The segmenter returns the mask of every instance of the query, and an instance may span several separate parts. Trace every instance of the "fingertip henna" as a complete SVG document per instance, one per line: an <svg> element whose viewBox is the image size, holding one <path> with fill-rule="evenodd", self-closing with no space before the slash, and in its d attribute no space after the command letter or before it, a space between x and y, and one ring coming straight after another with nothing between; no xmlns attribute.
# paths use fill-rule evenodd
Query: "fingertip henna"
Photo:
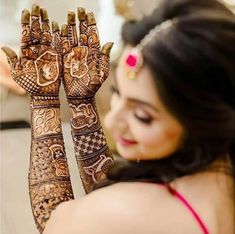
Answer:
<svg viewBox="0 0 235 234"><path fill-rule="evenodd" d="M75 17L75 13L73 11L69 11L67 17L68 26L69 25L75 25L76 23Z"/></svg>
<svg viewBox="0 0 235 234"><path fill-rule="evenodd" d="M40 13L42 22L47 21L49 20L48 13L46 9L45 8L41 8L43 9L40 9Z"/></svg>
<svg viewBox="0 0 235 234"><path fill-rule="evenodd" d="M54 21L52 21L52 31L53 33L57 31L61 31L60 30L58 23Z"/></svg>
<svg viewBox="0 0 235 234"><path fill-rule="evenodd" d="M40 16L40 9L39 5L35 4L33 4L32 7L31 15L34 16Z"/></svg>
<svg viewBox="0 0 235 234"><path fill-rule="evenodd" d="M22 11L21 18L21 23L24 24L29 24L30 22L30 14L29 10L25 9Z"/></svg>
<svg viewBox="0 0 235 234"><path fill-rule="evenodd" d="M87 14L87 22L88 26L93 25L97 24L96 23L95 16L94 18L94 13L92 12L88 13Z"/></svg>
<svg viewBox="0 0 235 234"><path fill-rule="evenodd" d="M85 8L79 7L78 6L77 11L79 21L85 21L86 19L86 15Z"/></svg>

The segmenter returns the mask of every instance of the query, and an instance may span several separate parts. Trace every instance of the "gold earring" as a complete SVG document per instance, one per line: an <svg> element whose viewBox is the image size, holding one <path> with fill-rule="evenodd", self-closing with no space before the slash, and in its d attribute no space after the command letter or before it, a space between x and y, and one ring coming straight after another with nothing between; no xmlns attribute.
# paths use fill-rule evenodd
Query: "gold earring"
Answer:
<svg viewBox="0 0 235 234"><path fill-rule="evenodd" d="M140 158L138 156L136 162L139 163L140 162Z"/></svg>

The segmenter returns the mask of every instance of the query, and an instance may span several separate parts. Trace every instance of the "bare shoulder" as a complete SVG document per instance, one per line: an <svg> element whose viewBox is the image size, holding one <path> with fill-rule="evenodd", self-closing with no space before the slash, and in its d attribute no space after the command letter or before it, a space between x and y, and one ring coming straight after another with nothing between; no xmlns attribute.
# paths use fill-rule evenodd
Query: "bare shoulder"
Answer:
<svg viewBox="0 0 235 234"><path fill-rule="evenodd" d="M131 183L118 183L105 188L100 189L89 194L80 199L63 203L54 211L46 227L44 234L55 234L66 233L71 234L75 233L92 234L110 233L114 234L127 233L125 234L133 233L134 229L136 234L143 233L148 233L150 234L159 232L163 233L167 233L167 227L170 228L170 223L174 224L175 232L183 234L182 229L177 232L177 219L181 224L179 227L182 225L181 218L179 214L182 211L180 206L176 205L175 200L165 187L154 184L146 183L133 182ZM184 225L184 230L187 230L187 226ZM191 226L191 220L189 220L189 226ZM195 234L199 230L196 228ZM187 223L187 214L185 220Z"/></svg>

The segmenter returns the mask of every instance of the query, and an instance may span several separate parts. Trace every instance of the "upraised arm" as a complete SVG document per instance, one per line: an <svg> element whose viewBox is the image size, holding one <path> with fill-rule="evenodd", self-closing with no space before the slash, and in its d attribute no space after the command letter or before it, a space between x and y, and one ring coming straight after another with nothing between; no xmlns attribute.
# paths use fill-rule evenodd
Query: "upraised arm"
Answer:
<svg viewBox="0 0 235 234"><path fill-rule="evenodd" d="M40 10L39 6L34 5L30 17L30 12L25 9L22 13L22 33L20 57L18 57L14 51L6 47L1 48L6 54L11 68L11 72L14 79L21 86L30 94L32 127L32 134L29 175L29 191L33 215L39 232L42 233L46 223L50 216L51 212L61 202L73 199L73 193L71 185L68 166L65 153L64 143L61 126L60 113L59 91L61 80L61 45L59 28L56 23L52 23L52 34L49 24L47 13L45 9ZM40 13L41 15L41 23L40 20Z"/></svg>
<svg viewBox="0 0 235 234"><path fill-rule="evenodd" d="M71 116L71 126L76 158L81 178L84 188L87 193L91 191L94 184L104 177L108 167L112 164L113 161L111 153L107 145L105 137L99 118L94 97L96 93L109 74L110 64L109 54L111 50L113 43L108 43L100 50L99 38L95 20L93 13L86 14L84 8L78 8L79 26L79 38L77 35L75 19L75 12L68 12L68 25L62 25L62 32L63 54L63 74L65 91L67 95Z"/></svg>

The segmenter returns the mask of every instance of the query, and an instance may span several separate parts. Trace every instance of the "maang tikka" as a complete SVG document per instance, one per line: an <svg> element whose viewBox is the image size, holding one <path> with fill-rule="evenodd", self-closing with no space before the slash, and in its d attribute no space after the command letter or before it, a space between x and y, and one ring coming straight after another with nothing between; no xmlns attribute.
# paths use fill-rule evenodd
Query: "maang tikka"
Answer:
<svg viewBox="0 0 235 234"><path fill-rule="evenodd" d="M171 19L165 21L160 24L155 26L154 28L150 30L148 34L146 34L144 38L140 41L140 43L133 48L131 50L127 55L124 62L127 75L128 78L131 79L135 79L138 72L143 65L143 59L142 50L148 43L152 41L152 40L156 35L158 33L168 28L173 25L176 21L176 19Z"/></svg>

